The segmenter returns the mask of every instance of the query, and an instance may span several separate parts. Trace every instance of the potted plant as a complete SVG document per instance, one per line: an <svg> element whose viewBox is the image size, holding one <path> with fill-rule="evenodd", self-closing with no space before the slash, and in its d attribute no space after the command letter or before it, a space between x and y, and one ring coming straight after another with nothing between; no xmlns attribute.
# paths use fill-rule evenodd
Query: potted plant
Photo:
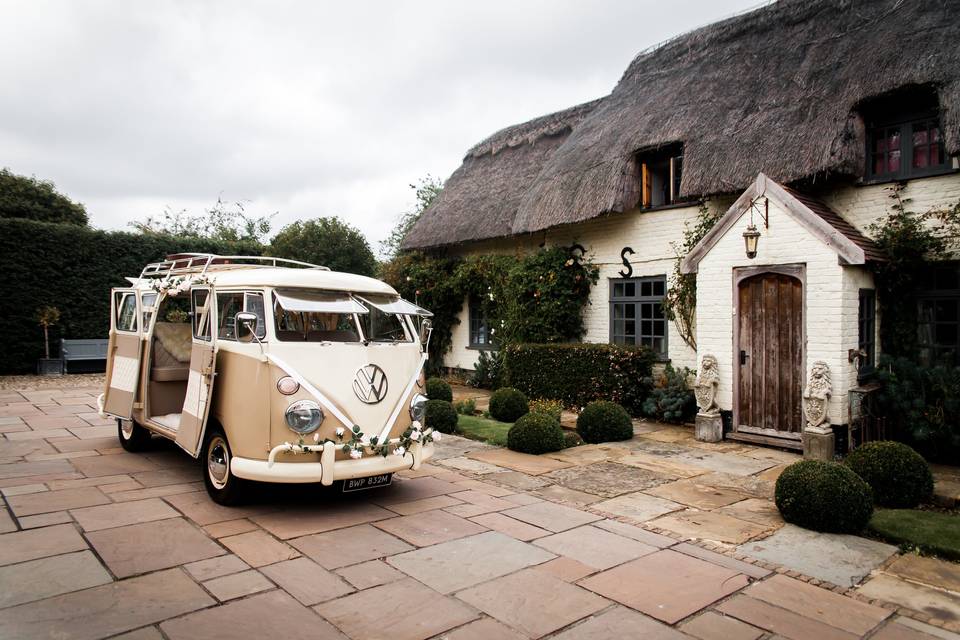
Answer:
<svg viewBox="0 0 960 640"><path fill-rule="evenodd" d="M59 308L52 306L44 306L36 310L36 319L39 325L43 328L45 344L45 357L38 360L38 374L43 375L62 375L63 371L63 361L59 358L51 358L50 354L49 335L49 328L57 324L61 314Z"/></svg>

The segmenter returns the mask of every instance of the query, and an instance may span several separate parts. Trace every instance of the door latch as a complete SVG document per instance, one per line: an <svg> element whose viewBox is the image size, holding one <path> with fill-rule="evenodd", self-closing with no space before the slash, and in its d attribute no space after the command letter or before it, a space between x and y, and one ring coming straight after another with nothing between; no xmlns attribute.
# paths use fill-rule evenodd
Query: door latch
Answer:
<svg viewBox="0 0 960 640"><path fill-rule="evenodd" d="M740 350L739 354L739 358L740 364L741 366L746 364L746 361L749 356L747 354L745 350Z"/></svg>

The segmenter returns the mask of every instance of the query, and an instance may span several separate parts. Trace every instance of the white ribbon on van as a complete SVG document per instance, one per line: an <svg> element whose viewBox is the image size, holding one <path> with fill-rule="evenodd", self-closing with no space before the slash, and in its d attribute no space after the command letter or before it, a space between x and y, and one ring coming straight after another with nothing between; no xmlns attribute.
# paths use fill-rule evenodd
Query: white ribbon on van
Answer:
<svg viewBox="0 0 960 640"><path fill-rule="evenodd" d="M301 375L291 366L279 358L269 353L264 353L265 357L275 365L296 381L312 395L327 411L348 428L351 428L355 423L349 417L344 414L321 392Z"/></svg>

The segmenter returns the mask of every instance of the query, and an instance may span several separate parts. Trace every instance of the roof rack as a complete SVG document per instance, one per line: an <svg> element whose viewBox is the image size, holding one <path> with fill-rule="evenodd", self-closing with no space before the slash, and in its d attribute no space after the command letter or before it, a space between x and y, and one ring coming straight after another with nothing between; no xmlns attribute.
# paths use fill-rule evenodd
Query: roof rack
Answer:
<svg viewBox="0 0 960 640"><path fill-rule="evenodd" d="M268 266L277 267L294 267L330 271L328 267L295 260L266 256L226 256L204 253L182 253L168 255L165 260L146 265L140 275L141 279L151 277L163 277L170 275L194 273L205 274L209 271L224 267L228 268L245 267L259 268ZM252 264L243 261L252 261Z"/></svg>

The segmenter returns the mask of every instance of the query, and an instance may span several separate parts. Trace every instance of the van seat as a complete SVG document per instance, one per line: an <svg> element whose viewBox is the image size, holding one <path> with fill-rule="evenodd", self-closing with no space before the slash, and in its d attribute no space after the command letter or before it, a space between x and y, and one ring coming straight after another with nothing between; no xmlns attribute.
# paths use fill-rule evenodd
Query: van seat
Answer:
<svg viewBox="0 0 960 640"><path fill-rule="evenodd" d="M157 322L154 330L153 353L151 369L151 380L164 382L175 381L186 381L189 376L189 366L192 343L192 334L190 324L180 323Z"/></svg>

